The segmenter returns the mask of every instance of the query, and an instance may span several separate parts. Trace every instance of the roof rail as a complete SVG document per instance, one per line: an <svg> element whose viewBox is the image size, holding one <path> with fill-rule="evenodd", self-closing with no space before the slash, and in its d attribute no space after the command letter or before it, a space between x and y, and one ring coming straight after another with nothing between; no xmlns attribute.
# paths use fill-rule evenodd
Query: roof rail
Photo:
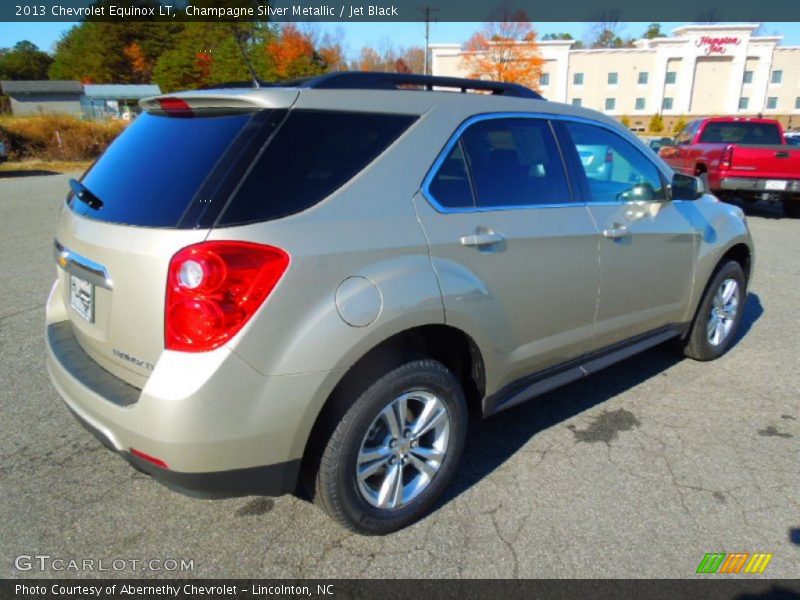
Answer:
<svg viewBox="0 0 800 600"><path fill-rule="evenodd" d="M490 92L495 95L499 95L535 99L544 99L540 94L519 84L471 79L400 73L370 72L343 71L330 73L305 80L297 80L298 87L318 89L364 89L387 90L403 89L407 87L418 87L431 91L434 87L455 88L465 92L469 90L476 91ZM291 82L282 82L278 85L286 85Z"/></svg>
<svg viewBox="0 0 800 600"><path fill-rule="evenodd" d="M470 91L489 92L495 95L544 100L539 93L519 84L461 78L399 73L345 71L328 73L320 76L273 82L258 81L258 86L253 80L209 85L201 89L240 88L263 87L267 88L282 87L296 87L308 89L345 89L394 90L412 88L419 88L429 91L439 88L454 88L464 92Z"/></svg>

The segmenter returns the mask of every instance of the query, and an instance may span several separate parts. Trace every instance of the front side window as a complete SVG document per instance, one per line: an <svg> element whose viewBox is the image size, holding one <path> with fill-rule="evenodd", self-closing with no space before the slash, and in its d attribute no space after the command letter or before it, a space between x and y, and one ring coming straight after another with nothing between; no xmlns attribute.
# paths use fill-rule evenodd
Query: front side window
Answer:
<svg viewBox="0 0 800 600"><path fill-rule="evenodd" d="M678 134L675 139L677 144L686 144L690 143L696 131L698 121L693 121L686 125Z"/></svg>
<svg viewBox="0 0 800 600"><path fill-rule="evenodd" d="M667 199L666 190L657 167L641 152L620 136L602 127L581 123L567 122L566 128L570 134L588 182L591 195L590 202L656 201Z"/></svg>
<svg viewBox="0 0 800 600"><path fill-rule="evenodd" d="M432 179L428 189L436 203L449 208L465 208L473 206L484 209L518 207L566 203L570 202L570 194L562 161L549 123L542 119L515 118L481 120L466 129Z"/></svg>

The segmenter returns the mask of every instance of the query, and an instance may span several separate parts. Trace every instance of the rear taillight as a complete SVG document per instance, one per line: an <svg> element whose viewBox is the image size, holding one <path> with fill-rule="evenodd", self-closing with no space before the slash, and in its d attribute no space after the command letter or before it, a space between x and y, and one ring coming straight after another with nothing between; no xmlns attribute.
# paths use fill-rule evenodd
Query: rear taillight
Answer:
<svg viewBox="0 0 800 600"><path fill-rule="evenodd" d="M156 99L161 109L168 114L180 116L192 116L192 108L185 100L174 97L164 97Z"/></svg>
<svg viewBox="0 0 800 600"><path fill-rule="evenodd" d="M275 247L237 241L212 241L186 247L174 255L169 265L165 314L165 345L166 349L194 352L207 351L219 347L235 335L253 315L269 295L288 268L290 257L284 250Z"/></svg>
<svg viewBox="0 0 800 600"><path fill-rule="evenodd" d="M719 167L722 169L730 169L732 164L734 147L733 145L727 145L723 150L720 157Z"/></svg>

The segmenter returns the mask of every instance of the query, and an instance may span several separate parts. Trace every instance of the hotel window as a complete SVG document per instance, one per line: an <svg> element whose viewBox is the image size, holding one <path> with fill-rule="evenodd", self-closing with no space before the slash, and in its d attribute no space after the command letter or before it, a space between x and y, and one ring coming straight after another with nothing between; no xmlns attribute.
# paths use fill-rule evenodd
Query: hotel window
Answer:
<svg viewBox="0 0 800 600"><path fill-rule="evenodd" d="M777 108L777 102L778 98L776 97L768 97L767 100L766 105L766 109L771 110L773 110Z"/></svg>
<svg viewBox="0 0 800 600"><path fill-rule="evenodd" d="M782 70L773 70L771 74L770 84L778 84L782 83Z"/></svg>
<svg viewBox="0 0 800 600"><path fill-rule="evenodd" d="M635 110L640 111L645 109L645 98L636 98L635 103Z"/></svg>
<svg viewBox="0 0 800 600"><path fill-rule="evenodd" d="M675 71L667 71L666 76L665 83L668 84L675 84L676 82L676 78L677 72Z"/></svg>
<svg viewBox="0 0 800 600"><path fill-rule="evenodd" d="M616 72L609 72L608 75L607 81L609 85L617 85L618 83L618 73Z"/></svg>
<svg viewBox="0 0 800 600"><path fill-rule="evenodd" d="M751 84L753 80L753 71L751 70L746 70L745 72L744 70L743 80L743 84Z"/></svg>
<svg viewBox="0 0 800 600"><path fill-rule="evenodd" d="M800 97L796 97L795 102L795 109L800 109Z"/></svg>
<svg viewBox="0 0 800 600"><path fill-rule="evenodd" d="M542 87L551 85L550 84L550 74L548 73L543 73L540 76L539 83Z"/></svg>
<svg viewBox="0 0 800 600"><path fill-rule="evenodd" d="M615 108L615 98L606 98L605 101L605 110L614 110Z"/></svg>
<svg viewBox="0 0 800 600"><path fill-rule="evenodd" d="M673 98L671 97L664 97L663 100L662 105L662 109L665 110L672 110L673 106Z"/></svg>
<svg viewBox="0 0 800 600"><path fill-rule="evenodd" d="M741 97L739 100L739 110L745 110L748 108L749 98L745 97Z"/></svg>
<svg viewBox="0 0 800 600"><path fill-rule="evenodd" d="M638 84L642 85L646 85L648 83L648 79L649 75L648 72L639 72L638 75L638 81L637 79Z"/></svg>
<svg viewBox="0 0 800 600"><path fill-rule="evenodd" d="M573 106L582 106L582 99L580 98L573 98L571 103L572 103Z"/></svg>
<svg viewBox="0 0 800 600"><path fill-rule="evenodd" d="M573 78L573 84L576 85L583 85L584 83L584 74L581 72L577 72L579 73L574 73Z"/></svg>

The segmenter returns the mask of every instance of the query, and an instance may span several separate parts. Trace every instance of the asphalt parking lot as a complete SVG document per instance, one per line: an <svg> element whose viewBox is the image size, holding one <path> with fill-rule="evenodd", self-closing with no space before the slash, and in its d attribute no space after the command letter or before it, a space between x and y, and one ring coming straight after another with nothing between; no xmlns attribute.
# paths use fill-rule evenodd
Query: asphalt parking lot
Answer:
<svg viewBox="0 0 800 600"><path fill-rule="evenodd" d="M192 571L103 572L105 576L295 577L691 577L706 552L765 552L775 554L764 577L800 578L800 356L800 220L785 219L775 207L757 207L748 211L757 250L756 272L739 341L727 356L711 364L679 359L666 348L658 348L473 427L459 475L439 507L419 524L385 538L364 538L342 530L314 506L294 497L196 500L170 492L104 449L67 411L47 379L43 351L44 302L53 278L52 242L56 216L66 190L68 176L51 174L0 178L0 354L0 577L82 576L93 573L15 568L15 556L39 554L63 559L144 560L184 559L193 561Z"/></svg>

